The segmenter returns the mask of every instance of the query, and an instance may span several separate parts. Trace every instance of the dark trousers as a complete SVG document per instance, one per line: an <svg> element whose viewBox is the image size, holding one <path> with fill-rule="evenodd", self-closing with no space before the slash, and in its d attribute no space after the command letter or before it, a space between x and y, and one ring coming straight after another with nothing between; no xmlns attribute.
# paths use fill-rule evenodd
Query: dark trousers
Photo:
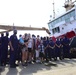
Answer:
<svg viewBox="0 0 76 75"><path fill-rule="evenodd" d="M70 47L68 46L64 46L63 49L63 56L64 58L67 57L69 58L70 56Z"/></svg>
<svg viewBox="0 0 76 75"><path fill-rule="evenodd" d="M7 62L8 50L4 49L1 51L1 65L6 65Z"/></svg>
<svg viewBox="0 0 76 75"><path fill-rule="evenodd" d="M48 47L45 51L45 58L47 62L50 54L49 53L49 49Z"/></svg>
<svg viewBox="0 0 76 75"><path fill-rule="evenodd" d="M16 53L17 55L16 50L13 51L10 51L10 66L15 66L16 58Z"/></svg>
<svg viewBox="0 0 76 75"><path fill-rule="evenodd" d="M18 62L22 61L22 52L20 48L17 50L16 60L17 58Z"/></svg>
<svg viewBox="0 0 76 75"><path fill-rule="evenodd" d="M1 63L1 47L0 49L0 65Z"/></svg>

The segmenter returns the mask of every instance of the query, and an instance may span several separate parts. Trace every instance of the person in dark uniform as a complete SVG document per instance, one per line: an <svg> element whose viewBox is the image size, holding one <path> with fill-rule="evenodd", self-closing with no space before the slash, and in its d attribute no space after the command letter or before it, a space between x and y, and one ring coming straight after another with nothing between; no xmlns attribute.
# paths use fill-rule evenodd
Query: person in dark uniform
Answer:
<svg viewBox="0 0 76 75"><path fill-rule="evenodd" d="M76 46L76 36L75 36L71 38L70 41L70 59L73 58L75 58L76 56L76 48L75 50Z"/></svg>
<svg viewBox="0 0 76 75"><path fill-rule="evenodd" d="M49 37L47 37L45 44L45 56L46 62L50 61L48 60L49 56Z"/></svg>
<svg viewBox="0 0 76 75"><path fill-rule="evenodd" d="M0 38L0 67L1 65L1 36ZM2 70L2 68L0 68L0 73Z"/></svg>
<svg viewBox="0 0 76 75"><path fill-rule="evenodd" d="M8 50L9 38L8 39L9 34L10 33L6 32L6 36L4 36L4 42L3 40L4 44L3 51L4 52L2 56L3 57L5 58L3 59L4 61L4 65L6 65L8 56Z"/></svg>
<svg viewBox="0 0 76 75"><path fill-rule="evenodd" d="M61 61L63 58L63 38L60 38L61 46L61 56L60 54L61 57Z"/></svg>
<svg viewBox="0 0 76 75"><path fill-rule="evenodd" d="M15 63L16 61L16 57L18 46L18 40L16 34L17 34L17 30L14 30L13 32L14 34L10 36L10 68L16 68L14 67L19 66Z"/></svg>
<svg viewBox="0 0 76 75"><path fill-rule="evenodd" d="M43 39L44 51L44 59L46 59L45 53L46 47L46 37L43 38Z"/></svg>
<svg viewBox="0 0 76 75"><path fill-rule="evenodd" d="M52 57L55 61L55 44L53 40L52 39L51 37L50 39L49 45L49 49L50 53L49 51L50 55L50 61Z"/></svg>
<svg viewBox="0 0 76 75"><path fill-rule="evenodd" d="M0 66L1 64L1 36L0 38Z"/></svg>
<svg viewBox="0 0 76 75"><path fill-rule="evenodd" d="M63 58L68 57L69 57L70 47L69 45L70 41L66 36L66 34L63 40Z"/></svg>
<svg viewBox="0 0 76 75"><path fill-rule="evenodd" d="M4 63L5 59L5 55L4 44L5 46L4 39L4 34L2 32L1 37L1 66L2 66L6 65Z"/></svg>
<svg viewBox="0 0 76 75"><path fill-rule="evenodd" d="M60 60L61 58L61 43L58 37L55 44L55 57L57 61L57 57L59 57Z"/></svg>

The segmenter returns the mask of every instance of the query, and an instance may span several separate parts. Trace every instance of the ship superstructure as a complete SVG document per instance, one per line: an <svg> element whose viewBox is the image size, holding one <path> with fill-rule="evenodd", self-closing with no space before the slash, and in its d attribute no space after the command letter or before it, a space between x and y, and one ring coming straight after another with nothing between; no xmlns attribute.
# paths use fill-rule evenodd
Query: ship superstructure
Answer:
<svg viewBox="0 0 76 75"><path fill-rule="evenodd" d="M67 4L65 3L65 6L64 7L66 8L66 13L63 14L60 16L54 19L48 23L49 29L51 34L51 36L55 36L55 37L58 37L70 32L73 31L76 33L76 6L73 3L69 2L69 0L68 0L68 3ZM71 0L70 1L71 1ZM67 2L67 1L66 1ZM70 5L71 4L71 5Z"/></svg>

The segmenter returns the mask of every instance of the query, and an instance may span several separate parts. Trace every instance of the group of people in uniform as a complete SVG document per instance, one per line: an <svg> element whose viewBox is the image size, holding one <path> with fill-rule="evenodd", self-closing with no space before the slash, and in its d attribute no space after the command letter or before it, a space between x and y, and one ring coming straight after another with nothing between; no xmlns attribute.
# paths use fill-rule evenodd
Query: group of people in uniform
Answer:
<svg viewBox="0 0 76 75"><path fill-rule="evenodd" d="M40 37L38 34L37 37L34 35L29 34L25 33L24 35L19 35L19 39L18 40L16 33L17 35L17 30L14 30L13 32L13 36L12 34L9 39L8 35L9 37L9 33L7 31L5 37L3 33L2 32L0 39L0 65L2 66L6 66L7 62L9 62L10 68L15 68L15 67L19 65L17 63L16 65L16 60L17 60L19 64L21 61L22 65L22 66L26 66L29 64L27 63L38 62L36 63L40 62L41 63L50 61L55 60L55 61L58 60L58 56L60 60L64 59L66 57L70 58L70 47L71 49L70 45L70 41L69 38L66 37L66 34L64 38L57 38L56 41L52 41L54 40L50 37ZM8 57L8 52L9 54L9 60ZM8 48L8 44L9 46L9 51Z"/></svg>
<svg viewBox="0 0 76 75"><path fill-rule="evenodd" d="M70 41L66 36L63 38L57 38L56 41L53 41L52 38L48 38L47 36L47 40L46 38L44 42L43 40L43 43L45 47L45 53L46 59L48 62L48 57L51 62L52 59L57 60L57 58L58 56L60 60L64 59L66 57L70 58Z"/></svg>
<svg viewBox="0 0 76 75"><path fill-rule="evenodd" d="M10 67L15 66L16 66L15 62L16 58L16 52L18 48L18 42L17 35L16 37L17 31L15 30L13 31L13 35L11 35L9 39L8 35L9 37L9 33L7 31L5 37L3 33L1 33L0 42L0 65L2 66L6 66L8 59L8 45L10 48L10 52L9 50L10 55L9 64L10 62Z"/></svg>

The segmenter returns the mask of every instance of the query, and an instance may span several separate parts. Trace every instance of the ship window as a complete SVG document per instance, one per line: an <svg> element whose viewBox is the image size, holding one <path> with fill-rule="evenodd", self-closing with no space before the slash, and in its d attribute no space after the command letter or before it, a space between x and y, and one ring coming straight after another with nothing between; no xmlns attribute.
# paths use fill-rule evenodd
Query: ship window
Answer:
<svg viewBox="0 0 76 75"><path fill-rule="evenodd" d="M55 19L54 24L56 24L56 20Z"/></svg>
<svg viewBox="0 0 76 75"><path fill-rule="evenodd" d="M54 20L53 25L55 25L55 21Z"/></svg>
<svg viewBox="0 0 76 75"><path fill-rule="evenodd" d="M61 22L61 16L59 19L59 22Z"/></svg>
<svg viewBox="0 0 76 75"><path fill-rule="evenodd" d="M68 18L70 18L70 13L67 14Z"/></svg>
<svg viewBox="0 0 76 75"><path fill-rule="evenodd" d="M73 10L70 15L72 16L70 17L75 16L75 11Z"/></svg>
<svg viewBox="0 0 76 75"><path fill-rule="evenodd" d="M53 34L55 34L55 29L52 29Z"/></svg>
<svg viewBox="0 0 76 75"><path fill-rule="evenodd" d="M55 20L55 24L56 24L62 21L61 17Z"/></svg>
<svg viewBox="0 0 76 75"><path fill-rule="evenodd" d="M56 22L57 24L57 19L55 20Z"/></svg>
<svg viewBox="0 0 76 75"><path fill-rule="evenodd" d="M66 24L68 22L70 22L70 18L66 19L65 20Z"/></svg>
<svg viewBox="0 0 76 75"><path fill-rule="evenodd" d="M53 24L54 26L54 22L53 20Z"/></svg>
<svg viewBox="0 0 76 75"><path fill-rule="evenodd" d="M51 24L52 26L52 23Z"/></svg>
<svg viewBox="0 0 76 75"><path fill-rule="evenodd" d="M57 28L57 32L60 33L60 30L58 26Z"/></svg>
<svg viewBox="0 0 76 75"><path fill-rule="evenodd" d="M57 32L57 28L55 28L55 32Z"/></svg>
<svg viewBox="0 0 76 75"><path fill-rule="evenodd" d="M65 19L69 18L68 17L67 13L65 16Z"/></svg>
<svg viewBox="0 0 76 75"><path fill-rule="evenodd" d="M57 28L52 29L53 34L58 33L60 33L60 31L59 27L55 27Z"/></svg>
<svg viewBox="0 0 76 75"><path fill-rule="evenodd" d="M60 17L60 18L62 22L62 17Z"/></svg>
<svg viewBox="0 0 76 75"><path fill-rule="evenodd" d="M70 22L70 13L69 13L65 15L65 20L66 24L68 22Z"/></svg>
<svg viewBox="0 0 76 75"><path fill-rule="evenodd" d="M63 15L62 17L62 21L66 20L65 19Z"/></svg>
<svg viewBox="0 0 76 75"><path fill-rule="evenodd" d="M59 22L58 18L57 20L57 24Z"/></svg>

